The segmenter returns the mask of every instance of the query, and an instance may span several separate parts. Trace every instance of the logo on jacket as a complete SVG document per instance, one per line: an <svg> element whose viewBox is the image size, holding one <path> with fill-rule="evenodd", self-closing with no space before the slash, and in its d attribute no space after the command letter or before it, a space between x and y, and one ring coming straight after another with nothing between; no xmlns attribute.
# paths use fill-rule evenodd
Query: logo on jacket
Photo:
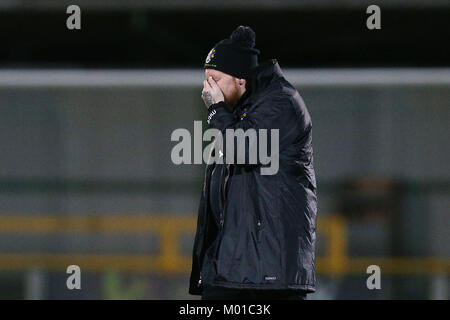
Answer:
<svg viewBox="0 0 450 320"><path fill-rule="evenodd" d="M207 118L207 123L210 124L210 122L213 116L217 113L216 109L213 109L209 114Z"/></svg>
<svg viewBox="0 0 450 320"><path fill-rule="evenodd" d="M244 108L241 115L240 119L241 121L245 118L247 117L247 110L248 109Z"/></svg>

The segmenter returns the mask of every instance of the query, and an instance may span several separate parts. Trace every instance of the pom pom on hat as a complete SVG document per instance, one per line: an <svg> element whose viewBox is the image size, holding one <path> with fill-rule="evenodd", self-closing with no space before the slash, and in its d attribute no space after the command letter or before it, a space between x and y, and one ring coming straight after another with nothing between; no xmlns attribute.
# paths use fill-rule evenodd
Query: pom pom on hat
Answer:
<svg viewBox="0 0 450 320"><path fill-rule="evenodd" d="M243 47L250 48L254 48L255 44L255 40L256 36L255 33L250 27L241 25L233 31L230 37L231 40L236 44Z"/></svg>

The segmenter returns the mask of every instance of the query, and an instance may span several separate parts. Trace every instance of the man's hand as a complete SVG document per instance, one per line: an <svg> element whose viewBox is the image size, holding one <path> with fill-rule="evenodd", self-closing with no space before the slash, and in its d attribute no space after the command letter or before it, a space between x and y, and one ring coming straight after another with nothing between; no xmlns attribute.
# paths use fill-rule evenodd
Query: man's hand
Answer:
<svg viewBox="0 0 450 320"><path fill-rule="evenodd" d="M201 96L207 108L208 108L212 105L219 102L224 101L224 96L221 90L217 84L213 79L211 76L206 80L204 80L203 85L204 85Z"/></svg>

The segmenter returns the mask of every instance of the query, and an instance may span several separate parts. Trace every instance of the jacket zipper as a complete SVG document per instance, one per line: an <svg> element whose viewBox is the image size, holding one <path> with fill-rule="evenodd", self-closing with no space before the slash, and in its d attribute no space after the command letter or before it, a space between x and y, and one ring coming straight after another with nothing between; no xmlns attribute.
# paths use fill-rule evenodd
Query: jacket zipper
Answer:
<svg viewBox="0 0 450 320"><path fill-rule="evenodd" d="M261 218L260 213L257 209L255 212L256 220L256 232L257 242L260 242L261 240ZM247 177L245 177L245 183L247 184ZM247 190L247 185L245 186L245 190Z"/></svg>
<svg viewBox="0 0 450 320"><path fill-rule="evenodd" d="M227 201L227 199L226 188L230 173L229 169L229 165L226 165L227 174L226 175L223 187L224 203L223 207L221 211L220 220L220 225L223 230L224 221L224 217Z"/></svg>
<svg viewBox="0 0 450 320"><path fill-rule="evenodd" d="M207 199L206 186L207 188L207 177L208 169L209 165L207 164L206 164L204 177L203 192L204 201L206 202L205 207L205 211L207 210L206 206L207 207L209 199ZM202 283L201 267L200 265L199 279L197 283L197 287L200 288ZM209 155L208 162L209 164L210 157L212 156L211 152ZM213 168L213 172L215 169L216 168ZM211 175L212 177L212 173L213 173L212 171ZM205 213L206 215L206 212Z"/></svg>

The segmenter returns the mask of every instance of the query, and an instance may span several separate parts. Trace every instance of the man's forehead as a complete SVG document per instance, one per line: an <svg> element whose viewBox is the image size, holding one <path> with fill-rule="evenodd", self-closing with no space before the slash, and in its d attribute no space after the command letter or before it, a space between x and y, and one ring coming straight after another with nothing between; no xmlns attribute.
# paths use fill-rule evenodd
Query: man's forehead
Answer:
<svg viewBox="0 0 450 320"><path fill-rule="evenodd" d="M220 76L224 74L220 71L213 69L205 69L205 75L206 77L211 76Z"/></svg>

